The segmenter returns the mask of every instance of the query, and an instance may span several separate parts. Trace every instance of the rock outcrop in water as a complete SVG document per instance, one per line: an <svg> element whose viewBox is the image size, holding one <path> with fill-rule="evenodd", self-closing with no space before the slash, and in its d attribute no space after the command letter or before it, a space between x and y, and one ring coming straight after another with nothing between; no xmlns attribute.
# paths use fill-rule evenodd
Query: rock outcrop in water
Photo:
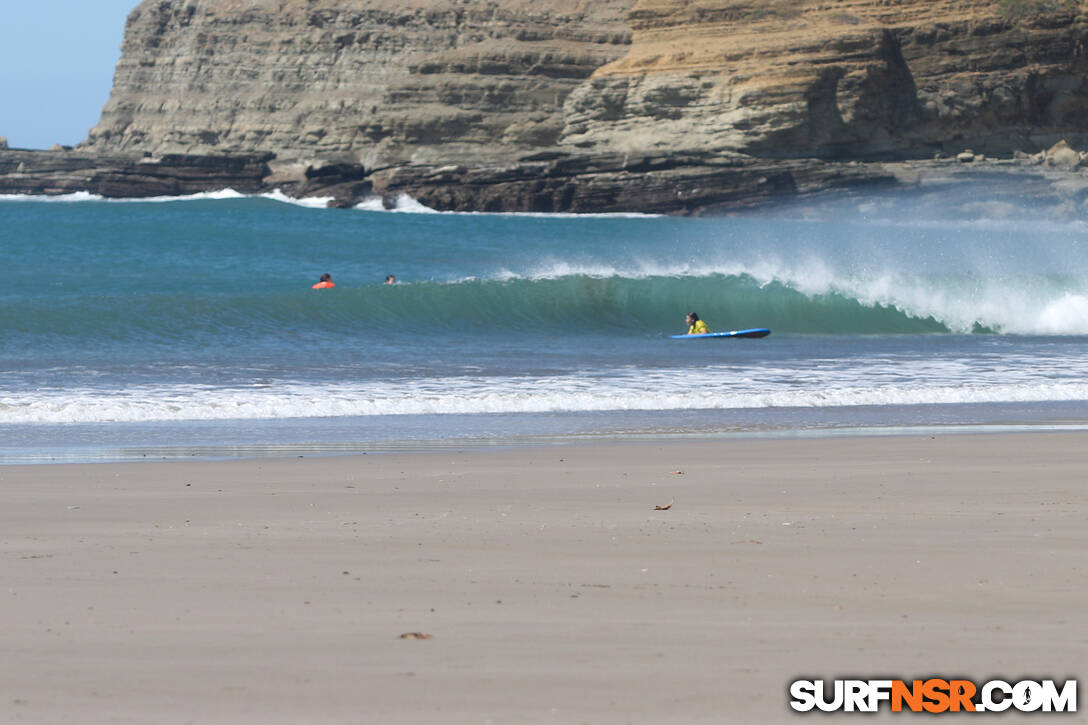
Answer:
<svg viewBox="0 0 1088 725"><path fill-rule="evenodd" d="M1007 158L1037 153L1064 139L1074 148L1088 148L1088 18L1077 1L1045 0L381 0L146 0L131 13L112 94L99 123L76 152L56 152L69 161L48 161L51 189L73 187L86 173L60 185L57 168L85 158L118 159L169 175L180 159L202 158L220 181L226 168L248 168L255 158L269 164L258 185L300 195L332 195L343 205L373 193L389 198L405 192L436 208L553 211L653 211L694 213L742 207L774 198L914 178L944 164L916 163L912 172L892 164L960 154ZM35 163L24 158L18 184L5 174L0 189L32 190Z"/></svg>
<svg viewBox="0 0 1088 725"><path fill-rule="evenodd" d="M55 195L88 192L111 198L131 198L186 195L229 188L246 193L257 193L266 189L264 179L271 173L268 165L271 155L166 155L155 159L106 154L93 154L66 150L54 151L33 151L1 150L0 155L0 194L36 194Z"/></svg>

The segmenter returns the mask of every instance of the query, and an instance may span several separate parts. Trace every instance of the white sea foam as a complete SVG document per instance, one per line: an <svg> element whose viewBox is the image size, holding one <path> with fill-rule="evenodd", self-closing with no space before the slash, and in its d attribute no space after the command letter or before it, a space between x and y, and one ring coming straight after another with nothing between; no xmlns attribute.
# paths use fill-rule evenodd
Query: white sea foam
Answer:
<svg viewBox="0 0 1088 725"><path fill-rule="evenodd" d="M396 199L393 211L404 213L429 214L439 213L437 211L422 204L408 194L404 193L399 195Z"/></svg>
<svg viewBox="0 0 1088 725"><path fill-rule="evenodd" d="M333 197L310 197L296 198L286 195L279 189L260 194L246 194L229 188L215 191L202 192L186 195L112 199L105 200L114 203L151 203L218 200L231 200L251 198L260 198L306 208L326 208Z"/></svg>
<svg viewBox="0 0 1088 725"><path fill-rule="evenodd" d="M808 408L863 406L1069 401L1088 401L1087 364L1072 358L1041 365L1032 360L1005 359L1000 370L968 360L868 360L863 363L824 361L810 372L767 364L752 367L713 366L702 369L613 370L540 378L516 377L423 378L406 385L391 380L321 385L290 382L273 386L219 387L186 385L130 387L122 390L82 389L29 390L0 397L0 424L37 424L305 418L321 417L652 410L658 411L795 407Z"/></svg>
<svg viewBox="0 0 1088 725"><path fill-rule="evenodd" d="M1063 334L1076 333L1083 334L1088 332L1088 296L1068 293L1057 299L1045 304L1044 308L1038 313L1036 324L1036 331L1045 334Z"/></svg>
<svg viewBox="0 0 1088 725"><path fill-rule="evenodd" d="M1047 288L1036 277L1019 280L967 279L957 281L945 279L930 279L888 272L868 278L839 278L828 280L822 291L818 292L811 288L808 294L833 292L856 300L863 305L894 307L911 316L922 319L931 317L956 332L969 332L978 324L1009 334L1088 335L1088 296ZM785 277L784 284L804 287L805 281Z"/></svg>
<svg viewBox="0 0 1088 725"><path fill-rule="evenodd" d="M386 207L386 203L382 197L376 196L369 197L355 205L355 209L364 211L421 214L438 214L439 212L422 204L406 193L402 193L395 198L392 207Z"/></svg>
<svg viewBox="0 0 1088 725"><path fill-rule="evenodd" d="M20 194L0 195L0 202L7 201L28 201L51 202L71 202L102 201L105 197L83 191L68 194L52 195L34 195Z"/></svg>
<svg viewBox="0 0 1088 725"><path fill-rule="evenodd" d="M307 208L327 208L329 203L333 201L334 197L311 197L295 198L284 194L280 189L276 189L271 192L258 195L262 198Z"/></svg>
<svg viewBox="0 0 1088 725"><path fill-rule="evenodd" d="M383 199L378 196L372 196L366 198L353 207L358 210L379 212L386 211Z"/></svg>
<svg viewBox="0 0 1088 725"><path fill-rule="evenodd" d="M159 203L210 200L225 200L246 198L248 196L230 188L219 190L183 195L168 195L152 197L105 199L111 203Z"/></svg>
<svg viewBox="0 0 1088 725"><path fill-rule="evenodd" d="M311 197L295 198L283 193L280 189L260 194L244 194L229 188L221 190L182 195L173 195L150 197L109 198L83 191L58 195L32 195L20 194L0 195L0 201L86 202L91 201L107 201L113 203L152 203L249 198L262 198L307 208L326 208L335 197ZM376 196L368 197L355 205L354 209L366 211L423 214L440 214L474 216L503 216L582 219L599 218L628 218L632 219L657 218L664 215L631 212L603 213L486 212L440 212L421 203L406 192L395 197L392 208L386 208L383 198Z"/></svg>
<svg viewBox="0 0 1088 725"><path fill-rule="evenodd" d="M439 211L426 206L405 192L396 197L392 208L387 208L381 196L371 196L356 204L354 208L363 211L453 215L462 216L507 216L521 218L589 219L594 218L622 218L635 219L658 218L664 215L632 212L600 213L565 213L543 212L515 212Z"/></svg>
<svg viewBox="0 0 1088 725"><path fill-rule="evenodd" d="M271 192L253 195L227 188L219 190L182 195L168 195L149 197L108 198L87 192L78 192L60 195L0 195L0 201L84 202L92 201L114 203L158 203L217 200L232 200L248 198L262 198L282 203L309 208L325 208L334 197L315 197L293 198L276 189Z"/></svg>
<svg viewBox="0 0 1088 725"><path fill-rule="evenodd" d="M982 387L896 387L709 394L688 392L614 391L479 391L475 394L453 393L400 397L327 390L301 391L259 394L219 391L210 396L147 391L145 396L87 394L29 400L7 399L0 407L0 423L15 424L133 422L200 420L271 419L360 416L609 411L735 409L794 407L824 407L1088 400L1088 384L1066 383L1043 385L1009 385Z"/></svg>
<svg viewBox="0 0 1088 725"><path fill-rule="evenodd" d="M184 201L217 200L246 198L248 196L232 189L224 189L215 191L203 192L185 195L168 195L152 197L109 198L83 191L69 194L53 195L0 195L0 201L77 202L139 203L158 203Z"/></svg>
<svg viewBox="0 0 1088 725"><path fill-rule="evenodd" d="M1088 334L1088 275L1078 282L1076 277L1058 285L1044 275L1027 273L1012 277L973 273L938 275L890 269L837 269L830 263L815 256L788 262L771 254L749 261L660 262L634 259L625 264L585 261L543 260L523 269L505 267L491 273L488 278L500 281L525 280L548 280L579 276L601 279L618 278L638 280L658 277L703 278L718 276L749 276L760 288L777 283L813 299L831 294L854 300L866 307L890 307L916 319L933 318L954 332L967 333L981 325L1008 334L1075 335Z"/></svg>

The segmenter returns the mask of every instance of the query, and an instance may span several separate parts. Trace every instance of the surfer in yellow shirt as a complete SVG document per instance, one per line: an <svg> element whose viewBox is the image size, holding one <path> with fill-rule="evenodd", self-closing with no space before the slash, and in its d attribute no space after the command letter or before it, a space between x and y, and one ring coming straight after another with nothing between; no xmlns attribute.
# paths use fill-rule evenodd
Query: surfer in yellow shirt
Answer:
<svg viewBox="0 0 1088 725"><path fill-rule="evenodd" d="M703 322L695 312L689 312L686 317L686 322L689 326L688 334L705 334L711 332L704 321Z"/></svg>

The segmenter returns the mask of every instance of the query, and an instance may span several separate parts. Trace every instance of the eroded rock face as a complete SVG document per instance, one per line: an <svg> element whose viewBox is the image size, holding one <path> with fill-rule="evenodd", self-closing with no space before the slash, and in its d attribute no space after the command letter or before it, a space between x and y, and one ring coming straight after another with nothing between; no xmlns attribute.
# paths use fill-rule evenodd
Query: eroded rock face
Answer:
<svg viewBox="0 0 1088 725"><path fill-rule="evenodd" d="M497 158L555 144L563 128L562 105L567 95L598 67L624 54L630 37L624 18L633 0L452 0L146 0L131 13L110 99L84 147L92 151L228 153L270 151L282 158L349 158L372 166L407 161Z"/></svg>
<svg viewBox="0 0 1088 725"><path fill-rule="evenodd" d="M638 0L629 16L634 38L628 55L601 68L567 99L563 143L585 149L717 149L765 157L914 158L971 147L990 154L1010 154L1017 149L1042 150L1062 137L1084 146L1088 105L1085 17L1078 15L1079 3L1032 0Z"/></svg>
<svg viewBox="0 0 1088 725"><path fill-rule="evenodd" d="M964 172L1020 153L1020 162L1078 174L1085 163L1076 149L1088 149L1088 16L1076 0L310 0L146 0L131 13L113 90L100 122L77 152L23 158L7 173L6 189L74 189L84 183L107 194L158 192L177 174L186 189L232 177L251 187L333 198L347 206L366 195L412 194L437 208L558 211L653 210L688 214L741 207L774 198L946 173L940 162L910 165L912 160L946 157ZM244 157L238 168L213 162L200 182L200 155ZM905 175L880 164L907 160ZM1064 138L1070 149L1042 153Z"/></svg>
<svg viewBox="0 0 1088 725"><path fill-rule="evenodd" d="M1088 97L1085 17L1067 0L416 0L145 0L130 16L113 94L84 148L106 152L275 153L282 159L352 160L371 168L405 162L429 164L510 162L534 150L561 148L576 153L734 152L768 158L916 158L971 149L991 155L1045 149L1063 137L1078 148L1088 145Z"/></svg>
<svg viewBox="0 0 1088 725"><path fill-rule="evenodd" d="M264 180L270 173L268 162L272 155L199 155L193 156L167 155L154 159L135 158L125 155L115 156L68 150L30 151L0 149L0 195L12 194L53 195L88 192L114 198L127 198L184 195L229 188L242 192L259 192L265 189Z"/></svg>

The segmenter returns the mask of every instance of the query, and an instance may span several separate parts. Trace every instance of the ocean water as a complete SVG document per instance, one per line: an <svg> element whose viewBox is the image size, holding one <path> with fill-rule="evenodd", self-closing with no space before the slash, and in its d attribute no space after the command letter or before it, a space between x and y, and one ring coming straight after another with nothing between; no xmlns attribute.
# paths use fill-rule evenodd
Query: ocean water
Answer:
<svg viewBox="0 0 1088 725"><path fill-rule="evenodd" d="M1088 413L1088 224L1073 213L989 204L964 191L960 199L943 194L866 197L710 219L622 216L437 214L404 198L395 212L373 204L350 210L226 192L182 199L106 201L83 195L54 199L0 198L0 462L276 455L511 443L590 437L686 435L793 435L914 430L1085 426ZM753 340L670 341L693 309L715 330L769 326L772 336ZM318 292L310 287L326 271L338 287Z"/></svg>

